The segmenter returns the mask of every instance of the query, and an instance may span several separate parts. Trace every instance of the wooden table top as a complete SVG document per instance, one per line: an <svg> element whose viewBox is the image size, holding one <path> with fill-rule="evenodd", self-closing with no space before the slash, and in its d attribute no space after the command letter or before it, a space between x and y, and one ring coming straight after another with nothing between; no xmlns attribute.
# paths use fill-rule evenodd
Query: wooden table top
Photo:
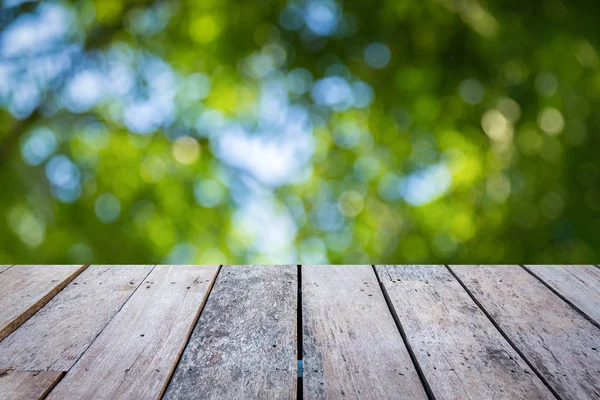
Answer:
<svg viewBox="0 0 600 400"><path fill-rule="evenodd" d="M318 265L173 266L165 265L0 265L0 399L8 399L324 399L600 399L600 267L592 265L519 266L369 265L346 266Z"/></svg>

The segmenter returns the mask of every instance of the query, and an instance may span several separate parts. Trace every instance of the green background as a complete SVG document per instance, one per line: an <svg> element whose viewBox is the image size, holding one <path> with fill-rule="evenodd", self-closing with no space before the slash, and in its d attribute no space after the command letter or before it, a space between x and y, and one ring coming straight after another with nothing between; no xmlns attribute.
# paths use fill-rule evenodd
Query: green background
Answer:
<svg viewBox="0 0 600 400"><path fill-rule="evenodd" d="M600 245L600 147L598 141L600 83L598 6L592 1L479 1L475 0L303 1L142 1L99 0L71 2L5 2L1 12L0 53L0 263L598 263Z"/></svg>

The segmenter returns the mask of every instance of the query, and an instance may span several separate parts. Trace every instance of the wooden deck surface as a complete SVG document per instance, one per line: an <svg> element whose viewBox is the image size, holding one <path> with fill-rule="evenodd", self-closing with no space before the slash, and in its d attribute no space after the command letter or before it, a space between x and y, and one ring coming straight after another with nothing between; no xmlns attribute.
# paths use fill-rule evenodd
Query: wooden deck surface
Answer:
<svg viewBox="0 0 600 400"><path fill-rule="evenodd" d="M447 266L441 265L307 266L150 266L14 266L0 265L0 400L41 399L394 399L600 399L600 267L591 265L549 266Z"/></svg>

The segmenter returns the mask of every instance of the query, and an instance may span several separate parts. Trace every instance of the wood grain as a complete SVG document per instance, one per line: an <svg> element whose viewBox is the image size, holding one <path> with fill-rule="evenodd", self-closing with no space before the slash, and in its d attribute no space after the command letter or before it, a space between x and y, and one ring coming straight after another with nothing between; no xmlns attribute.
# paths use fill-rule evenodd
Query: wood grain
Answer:
<svg viewBox="0 0 600 400"><path fill-rule="evenodd" d="M413 399L427 399L425 391L381 291L375 275L371 266L318 266L308 265L302 267L303 360L303 373L304 397L308 399L349 398L392 399L400 398Z"/></svg>
<svg viewBox="0 0 600 400"><path fill-rule="evenodd" d="M248 265L244 266L223 266L205 307L168 387L162 399L288 399L295 398L297 378L296 308L297 304L297 266L277 266Z"/></svg>
<svg viewBox="0 0 600 400"><path fill-rule="evenodd" d="M525 267L532 273L542 280L598 324L600 324L600 268L592 265L529 265Z"/></svg>
<svg viewBox="0 0 600 400"><path fill-rule="evenodd" d="M46 394L53 388L64 374L63 372L51 371L22 371L0 370L0 400L32 400L43 399Z"/></svg>
<svg viewBox="0 0 600 400"><path fill-rule="evenodd" d="M153 266L111 266L93 265L82 273L17 330L0 343L0 368L10 368L39 371L43 370L68 371L106 326L153 268Z"/></svg>
<svg viewBox="0 0 600 400"><path fill-rule="evenodd" d="M410 345L436 399L554 399L553 395L508 343L445 267L440 265L404 266L376 266L377 271L392 303Z"/></svg>
<svg viewBox="0 0 600 400"><path fill-rule="evenodd" d="M514 265L480 266L450 266L455 273L513 343L541 374L562 399L600 399L600 330L522 268Z"/></svg>
<svg viewBox="0 0 600 400"><path fill-rule="evenodd" d="M2 273L11 267L13 265L0 265L0 274Z"/></svg>
<svg viewBox="0 0 600 400"><path fill-rule="evenodd" d="M162 265L156 267L79 360L50 394L47 399L155 399L159 397L176 363L194 324L218 269L218 266L168 266Z"/></svg>
<svg viewBox="0 0 600 400"><path fill-rule="evenodd" d="M86 266L76 265L50 265L46 266L22 265L16 265L4 271L0 276L0 340L4 339L34 314L87 267Z"/></svg>

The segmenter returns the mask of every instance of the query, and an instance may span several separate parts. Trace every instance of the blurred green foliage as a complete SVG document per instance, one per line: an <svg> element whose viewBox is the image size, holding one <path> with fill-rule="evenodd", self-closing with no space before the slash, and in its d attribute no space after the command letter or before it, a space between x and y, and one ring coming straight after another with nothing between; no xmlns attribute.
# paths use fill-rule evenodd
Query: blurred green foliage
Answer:
<svg viewBox="0 0 600 400"><path fill-rule="evenodd" d="M92 0L65 2L25 2L5 0L0 16L0 263L597 263L600 259L600 154L599 137L600 84L598 4L589 1L380 0L376 1L302 0L279 1L182 0L178 1Z"/></svg>

